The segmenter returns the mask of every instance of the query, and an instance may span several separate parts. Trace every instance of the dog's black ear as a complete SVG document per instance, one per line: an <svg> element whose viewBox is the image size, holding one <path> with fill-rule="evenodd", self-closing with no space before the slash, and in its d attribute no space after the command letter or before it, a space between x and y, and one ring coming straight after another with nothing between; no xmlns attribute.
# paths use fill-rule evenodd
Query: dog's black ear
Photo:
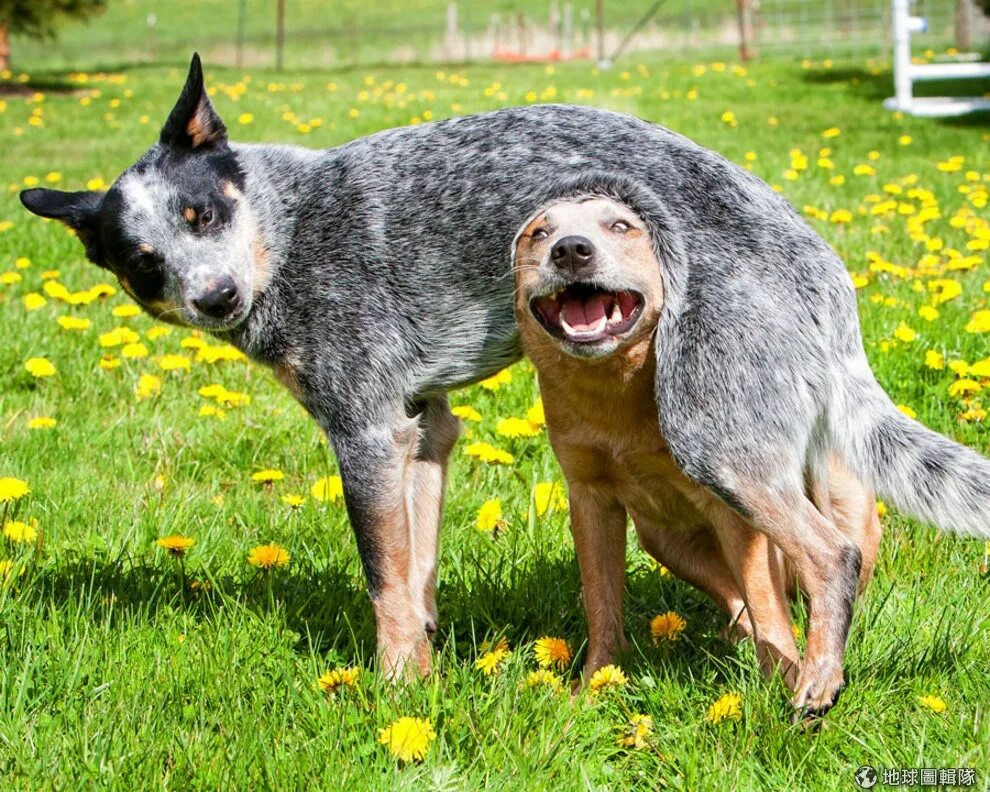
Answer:
<svg viewBox="0 0 990 792"><path fill-rule="evenodd" d="M103 198L103 193L95 191L66 192L42 188L23 190L20 194L21 203L30 211L42 217L59 220L75 230L78 237L85 247L88 259L101 266L105 266L99 243L97 227L99 213Z"/></svg>
<svg viewBox="0 0 990 792"><path fill-rule="evenodd" d="M191 150L204 146L220 147L225 145L227 140L227 131L225 125L213 108L205 88L202 66L199 55L195 53L192 58L187 79L181 94L164 125L160 135L160 141L163 145Z"/></svg>

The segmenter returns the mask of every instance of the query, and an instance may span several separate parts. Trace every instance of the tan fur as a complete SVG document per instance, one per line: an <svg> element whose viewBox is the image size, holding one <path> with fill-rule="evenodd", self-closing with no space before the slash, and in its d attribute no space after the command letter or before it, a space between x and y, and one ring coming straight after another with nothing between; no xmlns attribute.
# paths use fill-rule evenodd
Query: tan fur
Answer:
<svg viewBox="0 0 990 792"><path fill-rule="evenodd" d="M535 218L519 235L516 251L516 307L524 348L538 370L549 435L569 486L572 523L589 626L589 646L584 675L609 662L622 644L622 600L626 514L632 518L642 547L675 574L705 591L727 612L741 634L754 633L761 665L768 673L778 668L792 689L797 683L800 664L791 626L786 591L817 572L806 563L792 573L778 547L707 490L681 473L661 436L654 393L655 369L654 333L664 299L659 266L645 231L612 236L594 217L608 212L610 216L629 210L605 200L560 203ZM528 305L540 282L538 268L553 240L569 234L581 234L621 266L645 298L642 318L612 354L598 358L575 358L563 352L558 342L534 318ZM864 557L863 587L872 569L879 533L872 494L834 460L830 486L823 499L844 533L862 548ZM536 227L553 229L551 237L537 241L530 237Z"/></svg>
<svg viewBox="0 0 990 792"><path fill-rule="evenodd" d="M210 123L209 108L203 103L200 104L196 111L187 123L186 131L191 139L192 147L195 148L212 141L218 138L222 132L222 129L210 129Z"/></svg>
<svg viewBox="0 0 990 792"><path fill-rule="evenodd" d="M274 364L272 367L273 372L276 378L282 385L288 389L297 400L301 399L303 390L298 377L298 362L292 355L288 355L286 358Z"/></svg>
<svg viewBox="0 0 990 792"><path fill-rule="evenodd" d="M196 223L197 218L197 214L196 210L192 207L185 207L182 213L185 220L190 224Z"/></svg>

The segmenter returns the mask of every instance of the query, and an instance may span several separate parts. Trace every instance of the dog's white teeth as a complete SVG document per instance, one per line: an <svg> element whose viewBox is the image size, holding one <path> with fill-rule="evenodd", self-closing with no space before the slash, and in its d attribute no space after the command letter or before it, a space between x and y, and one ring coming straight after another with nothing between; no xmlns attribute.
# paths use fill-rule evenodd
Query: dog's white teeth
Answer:
<svg viewBox="0 0 990 792"><path fill-rule="evenodd" d="M569 324L562 314L560 318L562 328L567 336L580 340L597 336L604 332L607 326L608 321L607 317L602 316L593 328L582 330L578 330Z"/></svg>
<svg viewBox="0 0 990 792"><path fill-rule="evenodd" d="M619 300L615 300L612 308L611 315L609 318L609 323L616 323L621 322L623 318L621 305Z"/></svg>

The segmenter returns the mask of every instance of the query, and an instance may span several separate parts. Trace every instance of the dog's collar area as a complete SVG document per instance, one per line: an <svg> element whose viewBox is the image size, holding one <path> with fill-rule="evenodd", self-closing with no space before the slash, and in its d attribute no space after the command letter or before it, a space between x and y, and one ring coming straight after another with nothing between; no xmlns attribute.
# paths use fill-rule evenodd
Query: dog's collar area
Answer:
<svg viewBox="0 0 990 792"><path fill-rule="evenodd" d="M633 327L641 314L644 303L643 295L633 290L611 290L589 283L574 283L559 291L533 297L529 302L530 311L541 325L554 337L575 343L587 344L622 335Z"/></svg>

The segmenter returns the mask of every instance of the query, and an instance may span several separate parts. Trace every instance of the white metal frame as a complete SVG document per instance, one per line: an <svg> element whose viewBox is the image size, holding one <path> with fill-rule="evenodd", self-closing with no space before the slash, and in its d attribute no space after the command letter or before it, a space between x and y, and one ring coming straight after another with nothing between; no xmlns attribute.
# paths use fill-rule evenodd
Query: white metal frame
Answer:
<svg viewBox="0 0 990 792"><path fill-rule="evenodd" d="M968 62L925 64L914 64L911 60L911 34L926 31L926 19L910 15L910 0L892 0L894 43L894 62L895 96L884 101L886 109L902 111L916 116L939 117L959 115L982 110L990 111L990 99L981 97L929 97L919 98L913 96L913 83L917 81L980 78L990 77L990 62Z"/></svg>

